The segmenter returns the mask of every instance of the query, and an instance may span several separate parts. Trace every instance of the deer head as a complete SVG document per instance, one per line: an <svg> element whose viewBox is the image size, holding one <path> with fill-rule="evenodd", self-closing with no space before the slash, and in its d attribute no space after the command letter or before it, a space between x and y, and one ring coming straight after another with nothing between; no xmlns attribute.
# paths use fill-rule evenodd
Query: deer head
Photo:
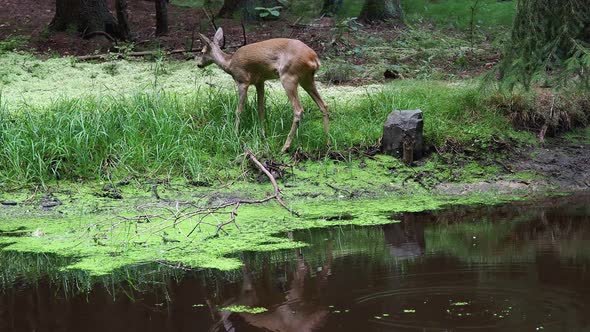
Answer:
<svg viewBox="0 0 590 332"><path fill-rule="evenodd" d="M213 63L214 63L213 53L221 53L221 47L223 40L223 32L220 27L216 32L212 42L205 36L200 33L198 34L200 38L204 45L200 55L195 58L198 67L203 68Z"/></svg>

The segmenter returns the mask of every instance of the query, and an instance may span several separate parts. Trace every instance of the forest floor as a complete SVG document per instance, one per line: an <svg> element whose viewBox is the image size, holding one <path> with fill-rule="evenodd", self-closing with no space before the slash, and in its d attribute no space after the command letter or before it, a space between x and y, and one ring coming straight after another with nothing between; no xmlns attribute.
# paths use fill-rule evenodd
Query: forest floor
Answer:
<svg viewBox="0 0 590 332"><path fill-rule="evenodd" d="M494 42L495 37L486 32L478 33L474 41L466 41L465 32L449 29L441 32L427 22L413 33L399 37L406 28L395 23L362 24L355 20L329 17L307 20L286 17L275 21L249 21L244 29L240 21L231 19L215 19L216 25L223 27L226 39L226 46L230 52L245 43L251 43L271 38L284 37L302 40L318 53L322 60L345 65L340 67L342 71L355 72L352 77L328 79L331 83L343 83L357 85L369 82L382 82L388 79L422 77L435 73L435 78L466 78L486 72L498 62L500 55ZM55 13L55 0L7 0L0 14L0 41L12 38L27 38L16 48L47 56L78 56L109 52L128 51L129 45L135 51L161 49L166 51L182 49L201 50L201 44L197 37L198 32L211 36L214 32L209 15L201 8L169 5L168 10L170 26L168 35L155 37L155 8L151 1L129 1L129 17L132 41L125 43L114 43L101 36L83 40L76 31L64 32L50 32L48 27ZM176 56L192 59L187 53ZM110 6L114 8L114 0L109 0Z"/></svg>
<svg viewBox="0 0 590 332"><path fill-rule="evenodd" d="M60 55L84 55L108 51L114 44L105 38L81 39L77 33L66 32L60 33L48 33L48 27L55 13L55 0L10 0L3 5L3 9L0 13L0 40L15 36L32 36L27 45L30 50L40 53L56 53ZM189 48L191 41L195 42L195 48L200 50L196 33L213 34L214 32L209 18L203 9L171 5L168 6L169 26L170 31L166 36L155 37L155 9L152 1L131 1L129 5L129 21L133 41L139 49L153 48L155 44L167 49ZM307 43L321 55L334 24L333 19L325 18L313 24L293 24L283 21L266 21L248 26L247 41L249 43L276 37L287 37L299 39ZM243 33L241 23L236 20L228 20L220 19L215 22L224 28L228 45L243 45ZM380 25L373 28L373 32L394 38L399 28L395 26L384 27ZM109 1L112 9L115 1Z"/></svg>

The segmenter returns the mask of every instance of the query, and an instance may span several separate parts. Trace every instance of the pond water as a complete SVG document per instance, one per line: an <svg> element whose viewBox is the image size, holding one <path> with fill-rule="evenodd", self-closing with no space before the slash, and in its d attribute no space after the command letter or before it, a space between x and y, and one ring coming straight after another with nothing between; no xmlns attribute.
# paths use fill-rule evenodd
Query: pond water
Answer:
<svg viewBox="0 0 590 332"><path fill-rule="evenodd" d="M573 331L590 330L590 192L571 196L508 204L496 207L456 207L443 211L389 216L402 222L378 227L343 227L302 231L286 235L312 245L298 250L264 253L245 253L241 257L245 267L235 272L183 271L160 264L146 265L121 271L89 287L82 274L53 272L42 273L42 264L53 262L51 258L35 256L25 257L30 262L21 264L26 271L10 278L4 272L0 297L0 331L367 331ZM228 311L223 308L235 311L259 308L262 313Z"/></svg>

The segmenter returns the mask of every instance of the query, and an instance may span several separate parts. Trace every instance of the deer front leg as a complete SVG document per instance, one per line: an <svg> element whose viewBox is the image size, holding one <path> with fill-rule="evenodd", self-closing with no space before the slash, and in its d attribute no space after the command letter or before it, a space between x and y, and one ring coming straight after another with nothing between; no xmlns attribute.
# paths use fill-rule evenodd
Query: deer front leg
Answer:
<svg viewBox="0 0 590 332"><path fill-rule="evenodd" d="M285 77L281 77L281 82L286 92L292 106L294 115L293 122L290 131L282 149L281 148L281 152L286 152L290 148L292 141L297 129L303 112L303 108L299 99L297 88L298 88L298 84L297 79L292 77L287 76Z"/></svg>
<svg viewBox="0 0 590 332"><path fill-rule="evenodd" d="M304 89L312 98L320 109L323 115L324 129L327 139L327 145L330 146L331 144L331 140L329 134L329 117L326 105L318 92L312 75L311 77L307 77L302 80L300 84Z"/></svg>
<svg viewBox="0 0 590 332"><path fill-rule="evenodd" d="M256 84L257 93L258 113L260 125L263 137L266 138L265 131L265 119L264 100L264 96L265 92L264 82Z"/></svg>
<svg viewBox="0 0 590 332"><path fill-rule="evenodd" d="M239 98L238 105L236 110L235 127L236 133L238 133L240 121L240 116L244 108L247 98L247 93L249 86L249 84L243 83L238 83L238 90Z"/></svg>

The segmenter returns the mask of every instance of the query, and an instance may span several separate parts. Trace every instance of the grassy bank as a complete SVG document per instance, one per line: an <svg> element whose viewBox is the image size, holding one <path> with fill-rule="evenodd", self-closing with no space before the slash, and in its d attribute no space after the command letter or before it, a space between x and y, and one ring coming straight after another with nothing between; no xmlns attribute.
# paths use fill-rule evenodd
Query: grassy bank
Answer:
<svg viewBox="0 0 590 332"><path fill-rule="evenodd" d="M190 180L232 179L242 172L237 160L247 146L260 156L281 160L288 157L277 154L285 139L292 121L292 110L279 82L268 83L266 106L267 112L266 130L268 139L262 138L254 102L255 92L251 91L249 105L242 115L240 132L236 133L233 126L237 101L234 83L228 75L215 68L202 71L196 69L193 62L162 59L151 61L112 60L102 63L81 63L72 58L40 59L31 55L9 52L0 58L0 79L2 83L0 99L0 185L6 189L24 185L46 184L56 180L116 180L128 177L183 177ZM498 142L519 144L532 136L512 130L505 114L497 109L498 99L493 100L472 81L402 80L383 85L371 85L359 87L322 85L319 90L328 104L331 118L331 149L326 148L320 113L311 99L301 91L306 112L293 146L302 155L317 159L336 154L346 156L378 145L384 120L393 109L420 109L424 111L426 144L440 148L451 145L454 149L486 152Z"/></svg>
<svg viewBox="0 0 590 332"><path fill-rule="evenodd" d="M409 21L414 22L430 21L436 23L442 28L476 29L478 31L482 28L486 30L510 27L514 18L516 7L516 2L512 1L482 0L478 1L474 0L444 0L440 1L418 0L402 0L401 3Z"/></svg>
<svg viewBox="0 0 590 332"><path fill-rule="evenodd" d="M47 105L23 105L12 107L5 102L0 110L0 183L8 187L25 183L32 184L64 179L71 180L120 179L130 176L167 177L181 176L195 180L206 180L219 177L233 178L240 170L234 163L245 145L261 155L277 159L284 158L277 154L288 132L292 119L292 110L280 87L273 86L267 102L267 140L262 138L253 100L243 114L240 131L236 133L233 125L237 100L233 89L207 86L201 87L187 94L167 92L138 93L126 96L108 95L55 100ZM385 117L394 109L420 109L424 111L426 144L440 147L448 144L477 151L485 151L496 142L523 142L528 136L511 129L508 120L488 104L486 95L467 82L452 84L434 81L405 81L388 85L357 88L350 94L351 88L325 90L331 114L331 151L346 155L353 149L363 150L378 145ZM316 158L328 155L320 113L307 95L303 100L306 113L293 146L301 153Z"/></svg>

